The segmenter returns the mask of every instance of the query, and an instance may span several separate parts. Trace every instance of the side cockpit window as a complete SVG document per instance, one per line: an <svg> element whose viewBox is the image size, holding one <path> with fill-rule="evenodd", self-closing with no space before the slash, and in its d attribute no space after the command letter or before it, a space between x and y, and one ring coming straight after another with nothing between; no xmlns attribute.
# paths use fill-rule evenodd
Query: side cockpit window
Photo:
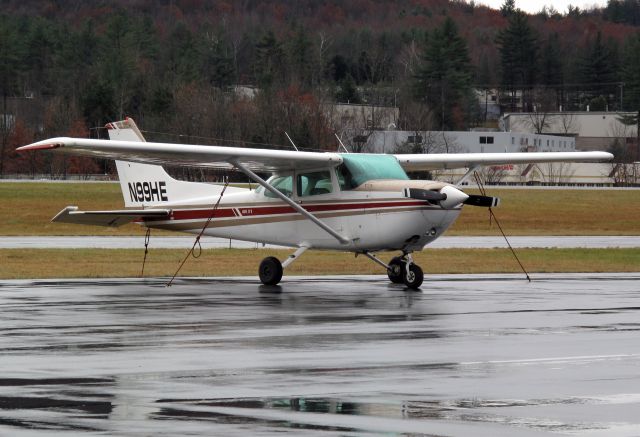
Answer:
<svg viewBox="0 0 640 437"><path fill-rule="evenodd" d="M278 176L269 181L270 184L281 192L288 197L291 197L293 192L293 184L292 186L293 178L290 174L287 176ZM274 198L278 197L270 191L262 188L262 192L265 197Z"/></svg>
<svg viewBox="0 0 640 437"><path fill-rule="evenodd" d="M317 172L301 173L297 174L296 179L296 185L298 196L303 197L324 194L328 194L332 192L332 185L330 171L315 171Z"/></svg>
<svg viewBox="0 0 640 437"><path fill-rule="evenodd" d="M336 167L336 174L339 186L341 191L351 190L357 187L354 181L351 173L344 163Z"/></svg>

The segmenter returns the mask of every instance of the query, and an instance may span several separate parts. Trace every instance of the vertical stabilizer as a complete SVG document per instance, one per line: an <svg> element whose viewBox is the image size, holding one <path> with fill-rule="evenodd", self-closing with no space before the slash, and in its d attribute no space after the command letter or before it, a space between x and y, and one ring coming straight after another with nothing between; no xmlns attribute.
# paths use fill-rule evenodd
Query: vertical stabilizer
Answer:
<svg viewBox="0 0 640 437"><path fill-rule="evenodd" d="M223 189L219 186L203 183L180 181L173 178L166 172L162 166L124 161L115 161L123 195L125 207L145 208L149 206L180 202L218 196ZM145 142L145 139L133 120L129 118L121 121L113 122L106 125L110 140L135 141Z"/></svg>

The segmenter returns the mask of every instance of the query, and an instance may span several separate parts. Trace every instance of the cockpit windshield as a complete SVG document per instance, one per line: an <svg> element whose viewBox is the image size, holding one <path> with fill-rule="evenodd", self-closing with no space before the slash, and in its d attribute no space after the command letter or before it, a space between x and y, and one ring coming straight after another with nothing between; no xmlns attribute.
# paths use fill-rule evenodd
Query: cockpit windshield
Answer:
<svg viewBox="0 0 640 437"><path fill-rule="evenodd" d="M374 180L393 179L408 180L409 178L395 157L391 155L377 154L340 154L344 161L337 169L338 179L342 190L352 189L368 181Z"/></svg>

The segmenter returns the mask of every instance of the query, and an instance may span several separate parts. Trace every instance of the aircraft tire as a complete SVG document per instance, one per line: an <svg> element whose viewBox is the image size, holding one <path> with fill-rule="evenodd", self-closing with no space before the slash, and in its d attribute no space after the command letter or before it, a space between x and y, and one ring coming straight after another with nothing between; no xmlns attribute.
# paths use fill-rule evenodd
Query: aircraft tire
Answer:
<svg viewBox="0 0 640 437"><path fill-rule="evenodd" d="M265 285L275 285L279 283L282 278L283 274L283 269L282 265L278 259L274 257L268 257L263 259L259 267L259 277L261 282Z"/></svg>
<svg viewBox="0 0 640 437"><path fill-rule="evenodd" d="M400 284L404 282L403 278L405 269L405 261L403 261L401 257L394 257L388 264L390 268L386 271L389 279L392 283Z"/></svg>
<svg viewBox="0 0 640 437"><path fill-rule="evenodd" d="M423 281L423 271L419 266L415 264L411 264L409 267L409 272L403 271L403 281L405 285L409 288L416 290L422 285Z"/></svg>

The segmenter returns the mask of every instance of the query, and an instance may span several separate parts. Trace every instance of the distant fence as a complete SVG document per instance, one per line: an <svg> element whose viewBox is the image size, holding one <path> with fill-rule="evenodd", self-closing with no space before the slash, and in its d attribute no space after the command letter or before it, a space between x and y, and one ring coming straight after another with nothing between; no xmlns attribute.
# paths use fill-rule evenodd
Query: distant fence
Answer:
<svg viewBox="0 0 640 437"><path fill-rule="evenodd" d="M46 173L33 175L29 174L5 174L0 177L1 180L13 180L36 181L42 180L43 181L118 181L117 176L106 174L79 174L55 175L52 177L50 173Z"/></svg>

